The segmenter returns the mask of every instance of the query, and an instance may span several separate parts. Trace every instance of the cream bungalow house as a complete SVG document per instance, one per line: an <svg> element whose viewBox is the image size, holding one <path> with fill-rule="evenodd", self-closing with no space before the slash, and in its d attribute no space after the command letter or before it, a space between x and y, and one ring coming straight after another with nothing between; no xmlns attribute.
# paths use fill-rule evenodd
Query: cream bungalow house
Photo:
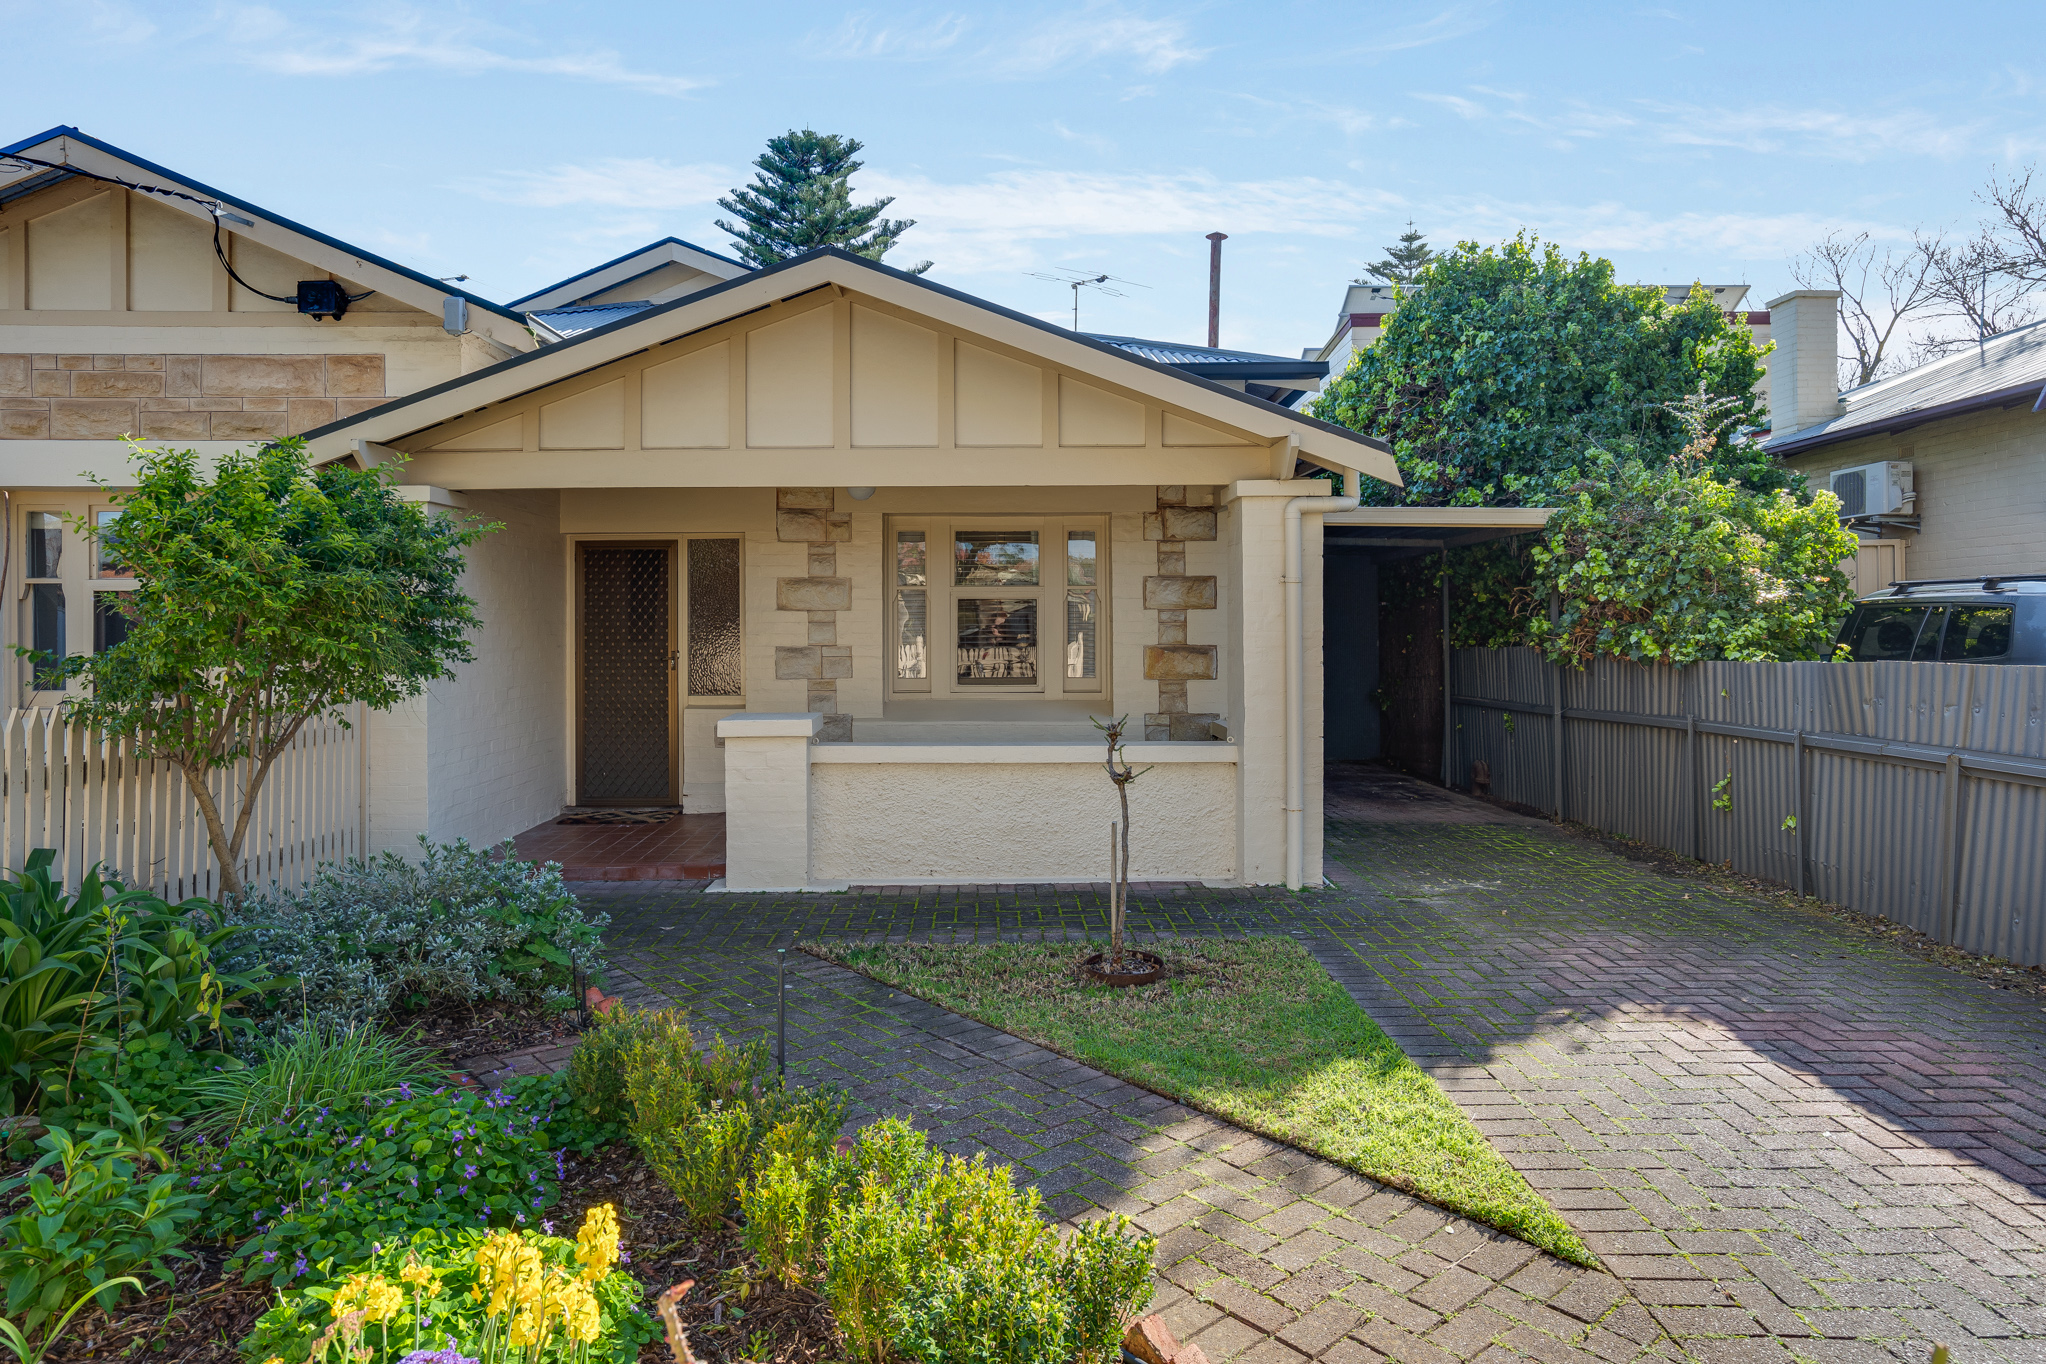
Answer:
<svg viewBox="0 0 2046 1364"><path fill-rule="evenodd" d="M314 458L391 466L415 498L502 525L471 554L470 585L483 620L475 663L417 707L370 719L370 846L432 835L501 838L576 805L672 805L726 813L726 886L747 890L873 883L1102 880L1114 799L1091 718L1132 717L1131 760L1150 769L1133 787L1133 877L1301 885L1321 882L1321 515L1353 505L1361 477L1399 478L1385 446L1229 387L833 249L738 274L307 431ZM551 309L602 306L607 279L526 299Z"/></svg>

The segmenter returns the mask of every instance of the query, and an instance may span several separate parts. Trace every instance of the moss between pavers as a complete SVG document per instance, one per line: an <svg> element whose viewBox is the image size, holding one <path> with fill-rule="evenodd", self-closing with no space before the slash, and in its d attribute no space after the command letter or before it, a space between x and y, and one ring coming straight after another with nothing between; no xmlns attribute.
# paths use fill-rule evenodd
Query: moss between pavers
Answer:
<svg viewBox="0 0 2046 1364"><path fill-rule="evenodd" d="M1359 1008L1296 941L1277 937L1148 940L1142 947L1167 959L1169 978L1153 986L1125 990L1082 983L1075 963L1101 944L867 945L826 941L806 945L809 950L902 990L1264 1135L1274 1137L1584 1265L1597 1262L1560 1216L1492 1146L1448 1096Z"/></svg>

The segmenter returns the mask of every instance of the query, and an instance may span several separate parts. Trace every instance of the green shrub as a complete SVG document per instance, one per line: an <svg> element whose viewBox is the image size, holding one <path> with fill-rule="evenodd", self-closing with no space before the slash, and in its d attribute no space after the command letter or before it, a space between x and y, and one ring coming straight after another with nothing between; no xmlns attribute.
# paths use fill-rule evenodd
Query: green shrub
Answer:
<svg viewBox="0 0 2046 1364"><path fill-rule="evenodd" d="M577 1101L570 1092L568 1077L559 1071L545 1074L510 1077L503 1085L504 1092L523 1105L541 1113L546 1145L551 1149L570 1151L587 1157L601 1147L626 1138L628 1131L627 1123L619 1119L595 1117L587 1106Z"/></svg>
<svg viewBox="0 0 2046 1364"><path fill-rule="evenodd" d="M639 1046L664 1042L687 1049L691 1045L686 1013L682 1010L644 1011L617 1006L607 1014L599 1015L578 1039L565 1075L568 1097L595 1120L626 1121L631 1112L626 1083L628 1056Z"/></svg>
<svg viewBox="0 0 2046 1364"><path fill-rule="evenodd" d="M389 1035L372 1025L340 1027L309 1020L263 1045L254 1064L198 1078L191 1087L201 1113L201 1129L229 1136L246 1126L265 1126L314 1109L344 1109L397 1094L401 1086L428 1087L443 1073L426 1051Z"/></svg>
<svg viewBox="0 0 2046 1364"><path fill-rule="evenodd" d="M1112 1361L1126 1324L1147 1299L1154 1241L1130 1236L1122 1218L1093 1224L1061 1248L1034 1188L1016 1189L1010 1168L932 1151L925 1137L897 1118L864 1129L850 1158L857 1180L825 1216L823 1293L855 1354L879 1362L897 1355L924 1364L982 1361L992 1364L1029 1364L1043 1359Z"/></svg>
<svg viewBox="0 0 2046 1364"><path fill-rule="evenodd" d="M154 1126L116 1093L109 1098L117 1128L101 1128L78 1139L62 1128L53 1128L37 1142L43 1153L26 1173L0 1182L0 1205L19 1204L0 1224L0 1282L5 1284L5 1311L14 1329L37 1353L47 1349L87 1298L109 1311L141 1272L168 1284L174 1276L167 1262L186 1256L180 1248L186 1225L199 1215L201 1200L169 1166Z"/></svg>
<svg viewBox="0 0 2046 1364"><path fill-rule="evenodd" d="M283 1292L240 1345L247 1360L281 1359L286 1364L305 1364L312 1342L333 1323L333 1300L346 1290L344 1281L362 1282L378 1279L399 1289L396 1312L363 1334L364 1364L394 1364L416 1346L436 1351L448 1342L465 1357L480 1357L485 1353L487 1292L481 1300L470 1295L480 1282L475 1257L489 1234L473 1228L454 1231L425 1230L395 1241L363 1259L336 1269L333 1283ZM611 1268L592 1285L600 1310L600 1334L587 1353L585 1364L634 1364L642 1346L660 1337L658 1325L641 1304L645 1292L629 1274ZM520 1239L539 1251L543 1272L580 1273L575 1241L527 1230ZM429 1287L409 1284L400 1277L408 1262L436 1271ZM558 1326L548 1358L581 1358L563 1351Z"/></svg>
<svg viewBox="0 0 2046 1364"><path fill-rule="evenodd" d="M30 1111L46 1083L62 1087L60 1102L74 1102L70 1087L79 1081L73 1063L86 1053L114 1048L134 1037L165 1034L193 1048L220 1047L240 1023L231 1013L251 1003L259 992L253 981L222 966L235 931L211 923L212 906L197 900L173 906L147 891L131 891L92 868L69 894L52 875L53 851L39 848L30 854L23 872L0 881L0 1112Z"/></svg>
<svg viewBox="0 0 2046 1364"><path fill-rule="evenodd" d="M238 1242L229 1263L249 1279L266 1278L278 1286L330 1277L335 1265L362 1259L374 1243L392 1243L423 1227L449 1230L528 1223L557 1199L562 1157L545 1146L545 1112L498 1091L486 1094L453 1087L424 1092L402 1082L395 1097L305 1110L263 1126L245 1126L223 1144L203 1137L185 1147L185 1167L206 1199L202 1231L211 1238Z"/></svg>
<svg viewBox="0 0 2046 1364"><path fill-rule="evenodd" d="M205 1104L198 1090L207 1081L240 1071L245 1063L230 1053L189 1048L175 1033L135 1033L125 1043L82 1052L71 1075L50 1073L41 1107L46 1124L76 1130L106 1126L110 1117L109 1091L121 1093L137 1110L158 1113L167 1118L194 1118Z"/></svg>
<svg viewBox="0 0 2046 1364"><path fill-rule="evenodd" d="M317 1021L343 1027L375 1021L394 1011L494 1000L561 1010L573 1006L577 981L602 973L601 934L609 916L583 914L556 865L521 861L508 842L493 850L472 849L465 841L435 845L421 836L422 859L415 863L393 852L324 867L302 891L252 897L232 910L233 921L249 930L236 955L237 965L297 978L300 1012Z"/></svg>

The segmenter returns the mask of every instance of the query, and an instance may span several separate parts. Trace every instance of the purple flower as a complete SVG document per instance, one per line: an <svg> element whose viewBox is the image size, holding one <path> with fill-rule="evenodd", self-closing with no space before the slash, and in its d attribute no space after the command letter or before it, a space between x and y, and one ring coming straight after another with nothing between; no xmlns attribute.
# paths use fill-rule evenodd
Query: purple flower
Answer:
<svg viewBox="0 0 2046 1364"><path fill-rule="evenodd" d="M412 1098L411 1088L409 1082L402 1082L399 1088L403 1098L408 1099Z"/></svg>
<svg viewBox="0 0 2046 1364"><path fill-rule="evenodd" d="M307 1270L307 1263L303 1250L298 1256L292 1269L290 1277L294 1279L304 1274Z"/></svg>
<svg viewBox="0 0 2046 1364"><path fill-rule="evenodd" d="M554 1234L554 1222L551 1219L542 1221L542 1226L544 1233L550 1236Z"/></svg>
<svg viewBox="0 0 2046 1364"><path fill-rule="evenodd" d="M269 1264L274 1263L277 1257L277 1253L274 1249L263 1252L263 1259L264 1263Z"/></svg>
<svg viewBox="0 0 2046 1364"><path fill-rule="evenodd" d="M619 1253L620 1262L626 1264L631 1264L631 1256L628 1251L620 1250Z"/></svg>
<svg viewBox="0 0 2046 1364"><path fill-rule="evenodd" d="M478 1171L477 1167L471 1163L464 1166L466 1178L474 1180L477 1177Z"/></svg>

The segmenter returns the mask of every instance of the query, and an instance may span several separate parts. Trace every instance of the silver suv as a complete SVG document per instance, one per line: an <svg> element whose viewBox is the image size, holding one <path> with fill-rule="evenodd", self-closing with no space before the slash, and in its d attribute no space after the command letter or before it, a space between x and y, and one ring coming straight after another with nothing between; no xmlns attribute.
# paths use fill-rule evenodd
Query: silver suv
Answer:
<svg viewBox="0 0 2046 1364"><path fill-rule="evenodd" d="M1858 602L1844 622L1838 640L1839 656L1852 661L1936 661L2006 664L2046 664L2046 573L1960 579L1904 581Z"/></svg>

